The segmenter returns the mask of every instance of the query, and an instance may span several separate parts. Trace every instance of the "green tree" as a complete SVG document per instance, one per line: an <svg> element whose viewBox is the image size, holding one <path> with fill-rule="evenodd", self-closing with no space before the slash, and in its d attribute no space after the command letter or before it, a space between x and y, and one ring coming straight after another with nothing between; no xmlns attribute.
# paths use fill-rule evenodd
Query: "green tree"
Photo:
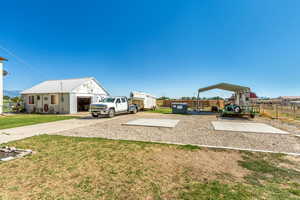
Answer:
<svg viewBox="0 0 300 200"><path fill-rule="evenodd" d="M21 102L22 101L21 97L14 97L10 99L12 100L11 101L15 103Z"/></svg>
<svg viewBox="0 0 300 200"><path fill-rule="evenodd" d="M171 98L164 96L163 96L161 97L159 97L158 100L167 100Z"/></svg>

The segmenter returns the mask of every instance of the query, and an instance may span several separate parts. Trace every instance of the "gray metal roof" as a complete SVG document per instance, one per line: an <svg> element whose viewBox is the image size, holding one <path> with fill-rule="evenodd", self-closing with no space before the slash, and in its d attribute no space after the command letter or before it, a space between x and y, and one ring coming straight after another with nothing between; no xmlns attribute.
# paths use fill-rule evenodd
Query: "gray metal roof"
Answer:
<svg viewBox="0 0 300 200"><path fill-rule="evenodd" d="M226 83L218 83L220 84L213 85L206 87L198 89L198 92L203 92L214 89L219 89L231 91L235 92L244 91L250 91L250 88L248 87L237 85Z"/></svg>
<svg viewBox="0 0 300 200"><path fill-rule="evenodd" d="M103 90L107 92L98 82L97 80L92 77L88 77L86 78L69 79L61 80L53 80L45 81L36 85L29 89L22 91L21 94L32 94L51 93L70 93L84 83L90 80L95 80L95 81Z"/></svg>

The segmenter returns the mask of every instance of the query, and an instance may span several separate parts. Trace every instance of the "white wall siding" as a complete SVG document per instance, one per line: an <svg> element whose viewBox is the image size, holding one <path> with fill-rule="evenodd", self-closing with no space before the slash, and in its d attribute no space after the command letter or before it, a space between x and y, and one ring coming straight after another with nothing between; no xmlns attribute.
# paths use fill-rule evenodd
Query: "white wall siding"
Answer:
<svg viewBox="0 0 300 200"><path fill-rule="evenodd" d="M96 80L90 80L86 82L75 89L74 88L73 93L84 94L94 94L103 95L107 96L108 95L106 91L102 90L104 89L100 87L95 81Z"/></svg>
<svg viewBox="0 0 300 200"><path fill-rule="evenodd" d="M29 104L29 96L32 96L30 95L22 95L23 100L25 105L24 104L26 112L30 113L34 112L34 110L35 104Z"/></svg>
<svg viewBox="0 0 300 200"><path fill-rule="evenodd" d="M69 94L60 94L56 93L58 94L30 94L22 95L23 100L24 100L26 112L31 113L58 113L65 114L69 113L70 109L69 104ZM51 104L51 95L56 95L58 100L57 104ZM29 104L29 96L33 96L34 98L34 104ZM48 107L48 111L46 112L44 109L44 107L47 103Z"/></svg>
<svg viewBox="0 0 300 200"><path fill-rule="evenodd" d="M0 62L0 114L4 113L3 112L3 63Z"/></svg>
<svg viewBox="0 0 300 200"><path fill-rule="evenodd" d="M70 113L70 101L69 94L60 94L60 103L61 101L60 108L60 113L64 113L65 114Z"/></svg>
<svg viewBox="0 0 300 200"><path fill-rule="evenodd" d="M70 112L68 113L72 114L77 113L77 98L76 94L72 93L70 93L69 96L69 104Z"/></svg>

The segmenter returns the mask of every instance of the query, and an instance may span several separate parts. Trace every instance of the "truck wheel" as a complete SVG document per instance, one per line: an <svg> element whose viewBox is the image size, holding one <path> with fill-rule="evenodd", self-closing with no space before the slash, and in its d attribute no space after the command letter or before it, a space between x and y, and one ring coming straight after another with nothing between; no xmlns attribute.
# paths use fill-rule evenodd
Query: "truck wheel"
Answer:
<svg viewBox="0 0 300 200"><path fill-rule="evenodd" d="M242 111L240 107L238 106L237 106L234 108L234 112L239 113Z"/></svg>
<svg viewBox="0 0 300 200"><path fill-rule="evenodd" d="M134 114L138 113L137 112L137 108L134 108L131 113Z"/></svg>
<svg viewBox="0 0 300 200"><path fill-rule="evenodd" d="M98 114L92 113L92 117L97 118L98 118Z"/></svg>
<svg viewBox="0 0 300 200"><path fill-rule="evenodd" d="M115 116L115 110L114 109L110 109L108 115L109 118L111 118Z"/></svg>

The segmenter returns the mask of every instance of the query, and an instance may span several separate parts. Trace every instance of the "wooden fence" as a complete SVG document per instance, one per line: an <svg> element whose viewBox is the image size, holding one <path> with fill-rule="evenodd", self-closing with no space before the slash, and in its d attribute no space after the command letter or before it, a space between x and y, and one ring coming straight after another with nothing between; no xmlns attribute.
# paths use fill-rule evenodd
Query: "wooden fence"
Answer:
<svg viewBox="0 0 300 200"><path fill-rule="evenodd" d="M300 120L300 105L291 105L273 104L259 104L258 107L259 105L260 114L276 119L293 120Z"/></svg>

